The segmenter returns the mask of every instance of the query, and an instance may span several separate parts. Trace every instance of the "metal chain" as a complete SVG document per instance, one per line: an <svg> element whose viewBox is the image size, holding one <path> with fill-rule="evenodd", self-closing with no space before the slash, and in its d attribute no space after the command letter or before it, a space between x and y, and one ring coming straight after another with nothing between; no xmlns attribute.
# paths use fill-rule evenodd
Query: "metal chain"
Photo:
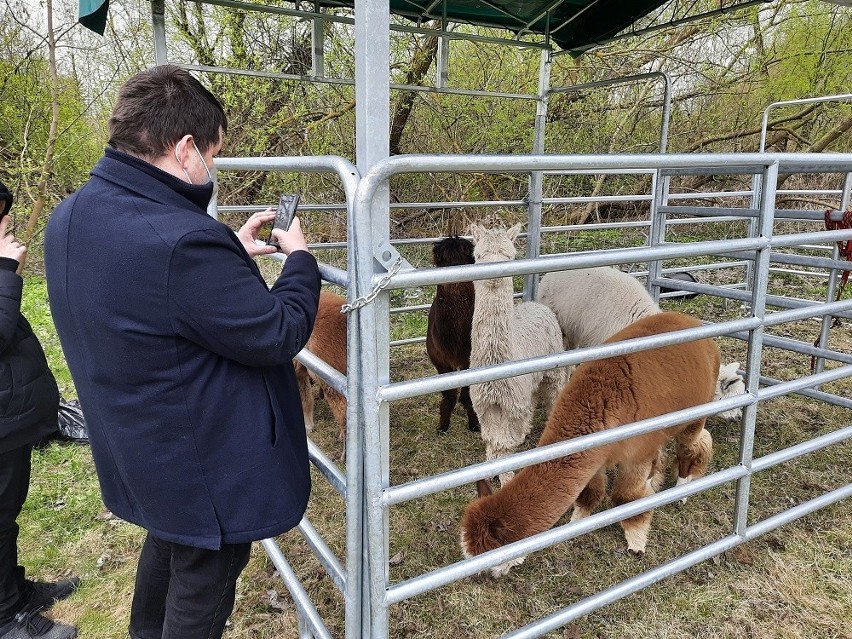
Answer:
<svg viewBox="0 0 852 639"><path fill-rule="evenodd" d="M348 303L341 306L341 313L345 314L362 307L374 301L378 295L390 282L393 277L401 268L403 261L402 256L399 256L386 274L382 276L372 291L362 297L356 299L350 304Z"/></svg>

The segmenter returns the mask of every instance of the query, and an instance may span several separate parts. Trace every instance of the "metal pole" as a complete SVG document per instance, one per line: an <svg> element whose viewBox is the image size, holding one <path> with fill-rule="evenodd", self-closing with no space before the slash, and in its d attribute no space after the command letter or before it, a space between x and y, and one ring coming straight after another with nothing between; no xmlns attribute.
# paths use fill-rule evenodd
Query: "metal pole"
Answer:
<svg viewBox="0 0 852 639"><path fill-rule="evenodd" d="M736 498L733 532L740 537L744 536L748 528L748 514L752 460L757 409L756 403L744 407L740 435L740 465L748 470L748 474L737 481ZM765 313L771 246L758 249L749 282L752 294L751 305L751 315L763 321ZM766 167L760 180L762 187L760 195L760 214L758 220L760 237L771 239L773 232L776 187L779 167L777 162ZM746 391L755 395L759 393L759 385L764 328L762 323L750 332L747 353L746 378Z"/></svg>
<svg viewBox="0 0 852 639"><path fill-rule="evenodd" d="M152 25L154 40L155 64L158 66L168 64L165 28L165 13L164 0L151 0Z"/></svg>
<svg viewBox="0 0 852 639"><path fill-rule="evenodd" d="M660 153L666 153L669 133L669 128L671 115L672 97L672 81L670 76L666 72L660 71L664 82L664 98L662 118L660 134Z"/></svg>
<svg viewBox="0 0 852 639"><path fill-rule="evenodd" d="M446 88L448 84L448 63L450 43L449 39L441 35L438 52L436 86L437 88L442 89Z"/></svg>
<svg viewBox="0 0 852 639"><path fill-rule="evenodd" d="M439 36L439 46L437 54L436 70L436 88L443 89L447 87L448 83L448 68L450 44L450 39L443 35ZM445 14L442 21L442 32L447 32L447 25ZM446 2L443 2L443 13L446 14Z"/></svg>
<svg viewBox="0 0 852 639"><path fill-rule="evenodd" d="M388 407L377 400L378 386L389 379L389 329L388 294L381 294L376 300L357 310L360 335L361 411L364 436L364 481L361 490L366 519L363 534L367 560L362 591L364 616L360 636L381 639L388 637L388 615L385 592L388 576L388 524L385 510L380 504L382 489L388 482ZM390 97L390 13L389 0L355 0L356 162L361 176L389 156ZM370 291L373 275L388 270L384 263L392 257L392 248L389 243L389 190L386 181L376 189L376 195L364 204L357 198L354 211L357 293L363 295Z"/></svg>
<svg viewBox="0 0 852 639"><path fill-rule="evenodd" d="M540 256L540 245L543 185L543 175L541 171L532 171L529 176L527 240L527 258L534 258ZM548 89L551 67L551 52L547 50L542 50L540 60L538 93L540 98L537 103L533 147L533 154L543 154L545 146L545 133L548 97ZM537 291L538 279L537 274L530 274L525 277L524 284L524 301L534 300Z"/></svg>
<svg viewBox="0 0 852 639"><path fill-rule="evenodd" d="M311 32L312 40L312 77L319 78L325 76L324 54L325 34L325 19L316 17L312 21L312 28ZM315 14L321 14L321 6L318 0L315 4Z"/></svg>
<svg viewBox="0 0 852 639"><path fill-rule="evenodd" d="M654 172L652 179L653 197L650 214L650 227L646 245L651 248L661 245L665 239L666 216L664 209L667 199L669 177L661 176L659 170ZM661 276L662 268L660 259L648 261L648 273L646 287L649 293L655 302L659 302L660 289L654 282Z"/></svg>

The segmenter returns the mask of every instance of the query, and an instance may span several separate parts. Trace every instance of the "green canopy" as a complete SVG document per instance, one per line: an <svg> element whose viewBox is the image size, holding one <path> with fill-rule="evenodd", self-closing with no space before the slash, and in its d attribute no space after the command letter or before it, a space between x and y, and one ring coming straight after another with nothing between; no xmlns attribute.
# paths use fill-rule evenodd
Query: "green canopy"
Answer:
<svg viewBox="0 0 852 639"><path fill-rule="evenodd" d="M537 34L549 33L552 40L563 49L579 54L605 39L615 35L655 9L664 4L667 0L488 0L447 0L446 15L449 20L483 26L492 26L505 28L517 33L530 32ZM417 20L441 19L443 12L443 3L432 0L390 0L391 12Z"/></svg>
<svg viewBox="0 0 852 639"><path fill-rule="evenodd" d="M449 21L505 28L516 33L550 34L552 41L562 48L579 54L605 39L615 35L663 4L667 0L445 0L390 0L391 12L417 21L441 19L445 15ZM86 27L102 35L105 29L109 0L79 0L79 20ZM320 5L328 7L354 7L354 0L321 0Z"/></svg>

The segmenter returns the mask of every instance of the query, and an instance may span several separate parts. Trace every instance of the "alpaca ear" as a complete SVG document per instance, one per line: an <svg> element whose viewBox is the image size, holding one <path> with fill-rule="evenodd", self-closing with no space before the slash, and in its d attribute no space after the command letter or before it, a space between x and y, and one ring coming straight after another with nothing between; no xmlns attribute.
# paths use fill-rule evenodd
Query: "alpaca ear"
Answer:
<svg viewBox="0 0 852 639"><path fill-rule="evenodd" d="M508 230L507 234L510 240L510 241L514 242L523 227L523 223L518 223L512 227Z"/></svg>
<svg viewBox="0 0 852 639"><path fill-rule="evenodd" d="M481 479L476 482L477 490L477 494L480 498L492 495L492 491L490 483L485 479Z"/></svg>
<svg viewBox="0 0 852 639"><path fill-rule="evenodd" d="M484 227L474 222L470 223L470 232L473 238L474 243L478 243L482 237L485 231Z"/></svg>

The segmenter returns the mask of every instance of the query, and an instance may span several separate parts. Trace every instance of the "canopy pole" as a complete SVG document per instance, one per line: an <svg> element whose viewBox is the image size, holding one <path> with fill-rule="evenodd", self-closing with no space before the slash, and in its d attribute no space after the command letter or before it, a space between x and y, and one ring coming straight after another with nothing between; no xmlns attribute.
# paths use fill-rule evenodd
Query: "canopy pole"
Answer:
<svg viewBox="0 0 852 639"><path fill-rule="evenodd" d="M165 27L165 13L164 0L151 0L151 6L152 24L154 40L155 64L158 66L168 64Z"/></svg>
<svg viewBox="0 0 852 639"><path fill-rule="evenodd" d="M312 21L312 29L311 33L312 39L312 75L315 77L325 77L324 51L325 43L325 20L321 18L315 17ZM319 0L315 1L315 13L321 14L321 6Z"/></svg>

